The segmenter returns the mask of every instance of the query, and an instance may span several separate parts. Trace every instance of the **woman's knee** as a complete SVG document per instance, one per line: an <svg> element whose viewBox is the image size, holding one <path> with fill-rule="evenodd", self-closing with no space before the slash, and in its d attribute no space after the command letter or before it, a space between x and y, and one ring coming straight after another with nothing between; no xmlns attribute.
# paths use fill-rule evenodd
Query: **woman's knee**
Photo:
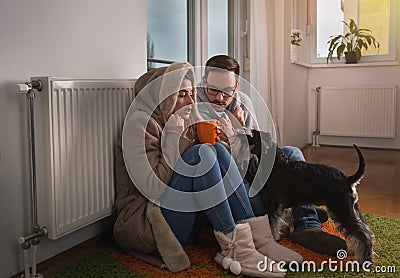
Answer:
<svg viewBox="0 0 400 278"><path fill-rule="evenodd" d="M296 161L305 161L305 160L304 156L302 152L299 148L291 146L285 146L281 148L285 155L290 159Z"/></svg>
<svg viewBox="0 0 400 278"><path fill-rule="evenodd" d="M229 152L224 145L218 142L217 143L213 145L207 144L197 144L188 149L185 153L188 152L195 152L199 153L201 151L208 155L213 156L214 156L217 154L230 154Z"/></svg>
<svg viewBox="0 0 400 278"><path fill-rule="evenodd" d="M231 155L227 149L224 145L218 142L214 145L213 145L216 151L217 155L217 156L222 157L220 156L230 157Z"/></svg>
<svg viewBox="0 0 400 278"><path fill-rule="evenodd" d="M197 155L199 151L201 144L197 144L197 145L192 146L185 151L182 155L182 157L188 156L191 155Z"/></svg>
<svg viewBox="0 0 400 278"><path fill-rule="evenodd" d="M182 158L186 163L193 165L200 163L202 159L208 159L215 160L216 155L214 151L208 145L204 144L198 144L191 147L183 153Z"/></svg>

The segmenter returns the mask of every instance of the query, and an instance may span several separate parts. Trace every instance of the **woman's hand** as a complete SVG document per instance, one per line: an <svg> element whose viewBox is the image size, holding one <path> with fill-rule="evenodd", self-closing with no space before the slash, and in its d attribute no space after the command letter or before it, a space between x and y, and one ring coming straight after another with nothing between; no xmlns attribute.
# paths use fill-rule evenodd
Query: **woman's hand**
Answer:
<svg viewBox="0 0 400 278"><path fill-rule="evenodd" d="M165 126L175 127L178 126L184 127L184 120L180 115L176 114L170 114L172 115L168 118L170 119L166 119L165 113L162 113L162 119Z"/></svg>
<svg viewBox="0 0 400 278"><path fill-rule="evenodd" d="M171 114L170 118L168 120L168 125L173 126L184 127L184 120L180 115L176 114Z"/></svg>
<svg viewBox="0 0 400 278"><path fill-rule="evenodd" d="M174 131L179 133L180 134L183 132L184 128L184 120L180 115L176 114L171 114L171 116L167 120L164 113L162 113L162 118L165 125L165 129L168 131Z"/></svg>
<svg viewBox="0 0 400 278"><path fill-rule="evenodd" d="M230 120L226 120L225 118L221 117L220 116L219 121L223 126L223 130L222 130L225 135L226 135L228 139L234 135L234 132ZM218 128L217 131L218 133ZM219 132L221 132L220 130Z"/></svg>

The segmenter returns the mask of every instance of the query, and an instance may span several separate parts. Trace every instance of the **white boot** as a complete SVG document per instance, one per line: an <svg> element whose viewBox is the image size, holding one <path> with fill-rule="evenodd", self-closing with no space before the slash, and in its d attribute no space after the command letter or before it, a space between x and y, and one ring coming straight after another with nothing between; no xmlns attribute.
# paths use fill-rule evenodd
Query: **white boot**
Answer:
<svg viewBox="0 0 400 278"><path fill-rule="evenodd" d="M251 229L254 242L256 250L262 254L273 260L277 262L282 261L287 263L294 262L301 263L303 259L301 255L281 245L275 241L272 235L268 217L267 214L263 216L253 218L238 222L240 223L249 223Z"/></svg>
<svg viewBox="0 0 400 278"><path fill-rule="evenodd" d="M220 232L214 231L215 236L221 248L221 252L217 253L214 259L218 264L222 265L224 269L230 269L231 272L236 275L243 274L252 277L285 277L285 270L279 268L277 263L271 263L271 260L260 253L255 249L250 226L247 222L243 224L237 224L233 232L226 235Z"/></svg>

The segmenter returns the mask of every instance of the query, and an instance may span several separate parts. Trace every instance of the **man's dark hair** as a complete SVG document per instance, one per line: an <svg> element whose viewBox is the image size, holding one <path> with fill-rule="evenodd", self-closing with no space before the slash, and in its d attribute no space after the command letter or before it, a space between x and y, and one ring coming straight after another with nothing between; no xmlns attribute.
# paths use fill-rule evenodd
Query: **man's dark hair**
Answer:
<svg viewBox="0 0 400 278"><path fill-rule="evenodd" d="M212 57L207 61L205 69L205 76L206 80L209 72L213 70L213 68L217 68L229 71L234 72L236 76L237 79L240 73L240 66L238 62L233 58L227 55L217 55Z"/></svg>

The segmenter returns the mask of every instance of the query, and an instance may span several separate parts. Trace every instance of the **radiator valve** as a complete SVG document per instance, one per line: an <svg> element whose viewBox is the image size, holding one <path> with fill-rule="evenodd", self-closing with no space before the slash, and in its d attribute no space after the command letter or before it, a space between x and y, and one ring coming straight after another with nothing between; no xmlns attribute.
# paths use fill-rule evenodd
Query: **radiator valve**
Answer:
<svg viewBox="0 0 400 278"><path fill-rule="evenodd" d="M17 89L18 93L25 93L25 94L29 92L29 91L33 89L39 92L41 91L43 87L40 79L36 79L38 80L32 80L31 82L21 83L17 84Z"/></svg>

